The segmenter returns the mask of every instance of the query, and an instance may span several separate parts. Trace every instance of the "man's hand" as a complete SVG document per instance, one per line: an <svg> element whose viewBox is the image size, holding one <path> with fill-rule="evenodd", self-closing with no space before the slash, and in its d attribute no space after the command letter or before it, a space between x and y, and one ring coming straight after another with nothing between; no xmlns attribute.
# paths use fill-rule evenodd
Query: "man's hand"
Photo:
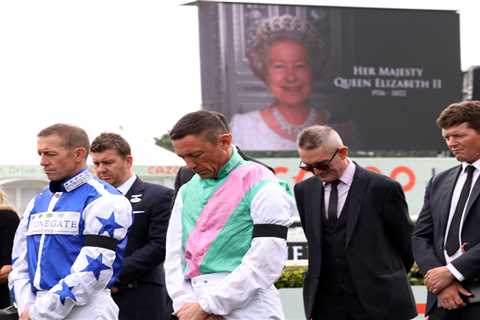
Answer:
<svg viewBox="0 0 480 320"><path fill-rule="evenodd" d="M460 295L471 296L472 294L467 290L457 281L453 281L450 285L443 289L437 296L438 300L438 306L450 310L456 309L465 306L465 303Z"/></svg>
<svg viewBox="0 0 480 320"><path fill-rule="evenodd" d="M31 320L30 315L29 317L29 313L26 309L25 311L23 311L19 319L20 320Z"/></svg>
<svg viewBox="0 0 480 320"><path fill-rule="evenodd" d="M204 320L209 319L209 314L206 313L201 307L199 303L188 303L184 305L176 312L176 316L180 319L178 320Z"/></svg>
<svg viewBox="0 0 480 320"><path fill-rule="evenodd" d="M12 266L10 265L5 265L0 268L0 284L8 281L8 276L12 269Z"/></svg>
<svg viewBox="0 0 480 320"><path fill-rule="evenodd" d="M221 320L225 319L221 316L217 315L211 315L213 314L209 315L208 316L206 319L207 320Z"/></svg>
<svg viewBox="0 0 480 320"><path fill-rule="evenodd" d="M428 271L425 276L424 280L428 290L433 293L437 294L452 283L455 278L451 273L445 265L441 267L433 268Z"/></svg>
<svg viewBox="0 0 480 320"><path fill-rule="evenodd" d="M111 289L111 294L115 294L119 292L120 290L118 287L114 286L112 286Z"/></svg>

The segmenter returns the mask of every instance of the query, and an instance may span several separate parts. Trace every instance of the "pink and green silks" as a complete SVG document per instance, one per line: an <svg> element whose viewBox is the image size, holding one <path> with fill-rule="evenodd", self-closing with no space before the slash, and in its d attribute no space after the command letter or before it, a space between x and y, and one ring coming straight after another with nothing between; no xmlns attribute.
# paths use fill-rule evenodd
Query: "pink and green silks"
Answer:
<svg viewBox="0 0 480 320"><path fill-rule="evenodd" d="M182 219L182 240L186 264L184 269L187 279L203 274L222 272L231 272L240 264L243 257L250 247L252 238L253 222L250 212L250 205L256 193L264 186L269 183L275 183L282 184L289 192L288 185L278 180L272 172L263 166L253 162L243 160L235 150L230 160L220 171L217 179L201 179L197 174L182 189L181 194L183 202Z"/></svg>

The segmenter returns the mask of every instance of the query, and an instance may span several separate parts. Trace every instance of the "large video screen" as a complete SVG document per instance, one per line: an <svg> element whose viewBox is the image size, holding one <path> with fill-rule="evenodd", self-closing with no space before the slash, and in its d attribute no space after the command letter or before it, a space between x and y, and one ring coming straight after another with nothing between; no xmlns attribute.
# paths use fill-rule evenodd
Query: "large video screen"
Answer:
<svg viewBox="0 0 480 320"><path fill-rule="evenodd" d="M461 99L461 79L459 37L459 15L454 11L387 9L223 3L219 2L199 2L199 10L203 108L224 113L231 126L235 144L245 150L295 150L296 135L304 128L314 124L326 124L337 130L352 151L419 151L436 152L445 148L435 121L440 111L447 105Z"/></svg>

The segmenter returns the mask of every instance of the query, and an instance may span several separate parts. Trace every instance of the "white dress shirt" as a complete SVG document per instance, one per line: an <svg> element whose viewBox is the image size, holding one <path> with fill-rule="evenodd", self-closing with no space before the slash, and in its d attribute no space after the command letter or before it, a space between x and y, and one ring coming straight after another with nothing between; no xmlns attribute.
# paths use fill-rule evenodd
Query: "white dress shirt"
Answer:
<svg viewBox="0 0 480 320"><path fill-rule="evenodd" d="M117 187L117 188L124 196L128 192L134 183L137 177L134 173L130 178L127 179L124 183Z"/></svg>
<svg viewBox="0 0 480 320"><path fill-rule="evenodd" d="M464 169L469 165L476 167L473 173L472 184L470 191L469 196L480 174L480 159L470 164L462 161L462 172L457 179L456 183L452 197L447 225L445 233L444 242L444 255L447 262L447 267L457 280L462 281L466 278L450 263L455 259L463 254L462 247L463 246L459 246L459 250L452 256L448 256L448 255L445 249L446 240L458 201L459 201L460 195L467 178L467 173ZM465 207L462 216L460 224L459 237L459 243L462 244L461 237L464 219L465 219ZM468 202L468 198L466 204Z"/></svg>
<svg viewBox="0 0 480 320"><path fill-rule="evenodd" d="M338 178L339 182L337 186L338 196L337 218L339 217L343 208L351 186L353 181L355 170L355 165L351 159L347 158L347 160L349 163L342 175L342 176ZM328 206L330 197L331 187L331 183L327 183L323 182L324 188L325 213L328 219Z"/></svg>

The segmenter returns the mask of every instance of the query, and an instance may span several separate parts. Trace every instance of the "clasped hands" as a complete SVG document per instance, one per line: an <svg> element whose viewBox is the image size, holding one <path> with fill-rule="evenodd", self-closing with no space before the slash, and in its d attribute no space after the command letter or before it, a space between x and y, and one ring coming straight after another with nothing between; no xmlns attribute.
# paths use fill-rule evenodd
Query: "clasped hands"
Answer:
<svg viewBox="0 0 480 320"><path fill-rule="evenodd" d="M446 266L431 268L425 275L424 279L427 290L437 295L438 303L439 307L451 310L465 306L465 302L463 301L462 296L471 296L472 294L461 285L454 277Z"/></svg>
<svg viewBox="0 0 480 320"><path fill-rule="evenodd" d="M12 266L10 265L3 265L0 269L0 284L2 283L6 283L8 280L8 276L12 269Z"/></svg>
<svg viewBox="0 0 480 320"><path fill-rule="evenodd" d="M22 312L19 318L19 320L31 320L28 310L26 310Z"/></svg>
<svg viewBox="0 0 480 320"><path fill-rule="evenodd" d="M176 316L181 320L223 320L222 316L215 315L206 313L201 307L199 303L186 303L176 312Z"/></svg>

